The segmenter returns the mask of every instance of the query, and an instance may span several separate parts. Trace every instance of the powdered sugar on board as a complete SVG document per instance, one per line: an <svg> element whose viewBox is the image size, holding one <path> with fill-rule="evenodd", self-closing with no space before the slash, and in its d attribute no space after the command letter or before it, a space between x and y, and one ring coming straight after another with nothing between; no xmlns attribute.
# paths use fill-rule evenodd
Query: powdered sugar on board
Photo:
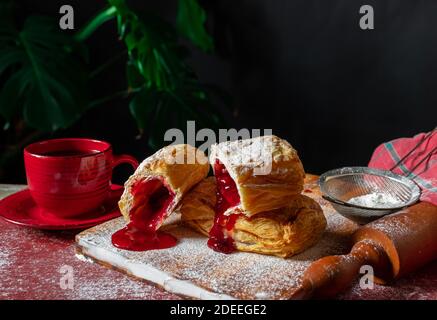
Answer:
<svg viewBox="0 0 437 320"><path fill-rule="evenodd" d="M328 223L327 228L321 240L313 247L300 254L287 259L249 253L238 252L228 255L215 252L208 248L206 244L206 238L185 227L175 224L168 226L168 231L179 239L177 246L167 249L142 252L134 252L117 249L111 245L111 234L123 227L125 223L122 218L115 219L83 232L77 236L76 240L83 253L101 262L113 266L137 277L145 279L161 286L170 292L201 299L288 299L298 286L302 275L311 262L327 255L347 253L349 246L348 239L357 226L337 213L325 203L321 201Z"/></svg>
<svg viewBox="0 0 437 320"><path fill-rule="evenodd" d="M129 277L115 270L103 267L95 263L89 263L77 258L73 240L76 232L70 231L43 231L20 227L0 219L0 261L0 299L157 299L179 299L180 297L153 286L148 282ZM374 289L361 289L357 282L338 298L343 299L422 299L437 300L437 260L428 266L387 286L375 285ZM61 274L58 270L65 265L72 266L74 271L74 286L73 290L61 288L60 283ZM0 197L21 190L24 186L0 186ZM313 189L304 190L305 195L312 196L317 192ZM256 298L264 298L270 295L265 292L259 292ZM347 232L346 226L343 232Z"/></svg>

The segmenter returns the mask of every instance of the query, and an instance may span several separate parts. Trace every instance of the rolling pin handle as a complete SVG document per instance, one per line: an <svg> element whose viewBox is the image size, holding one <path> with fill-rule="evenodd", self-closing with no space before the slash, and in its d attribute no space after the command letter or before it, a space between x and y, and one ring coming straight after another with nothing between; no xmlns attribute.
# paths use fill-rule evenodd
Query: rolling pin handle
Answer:
<svg viewBox="0 0 437 320"><path fill-rule="evenodd" d="M333 297L351 285L356 278L362 265L369 264L383 270L388 261L383 250L374 244L368 241L362 241L355 244L350 253L346 255L327 256L312 263L303 275L302 282L300 286L293 295L292 299L307 299L312 297L319 298Z"/></svg>

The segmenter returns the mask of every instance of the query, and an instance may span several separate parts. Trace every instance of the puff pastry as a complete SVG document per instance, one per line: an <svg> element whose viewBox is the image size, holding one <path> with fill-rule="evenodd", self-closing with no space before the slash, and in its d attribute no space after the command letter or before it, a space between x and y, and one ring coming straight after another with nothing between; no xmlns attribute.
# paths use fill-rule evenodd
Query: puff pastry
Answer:
<svg viewBox="0 0 437 320"><path fill-rule="evenodd" d="M183 223L191 227L195 230L209 237L209 231L211 230L214 220L216 200L216 186L215 177L208 177L195 186L183 199L179 210L181 214L181 219Z"/></svg>
<svg viewBox="0 0 437 320"><path fill-rule="evenodd" d="M209 169L208 159L203 152L189 145L183 144L178 145L171 145L163 148L142 162L132 176L126 181L124 191L118 204L122 214L127 221L133 223L137 229L147 229L151 231L155 231L160 227L162 223L177 206L185 193L196 184L207 176Z"/></svg>
<svg viewBox="0 0 437 320"><path fill-rule="evenodd" d="M323 233L326 227L326 220L322 210L318 203L305 195L295 195L288 198L288 204L284 207L259 213L251 217L247 217L240 206L234 207L220 225L214 224L217 197L215 192L216 184L215 179L211 177L204 180L191 190L182 201L180 211L183 222L195 230L209 237L213 227L221 227L224 235L224 241L233 245L236 250L273 255L285 258L303 251L316 243Z"/></svg>
<svg viewBox="0 0 437 320"><path fill-rule="evenodd" d="M301 162L295 149L286 141L275 136L263 136L257 138L220 143L212 146L210 160L217 180L219 193L223 199L219 199L219 210L232 210L232 207L240 205L244 215L249 217L262 212L284 207L289 203L290 196L301 194L305 173Z"/></svg>

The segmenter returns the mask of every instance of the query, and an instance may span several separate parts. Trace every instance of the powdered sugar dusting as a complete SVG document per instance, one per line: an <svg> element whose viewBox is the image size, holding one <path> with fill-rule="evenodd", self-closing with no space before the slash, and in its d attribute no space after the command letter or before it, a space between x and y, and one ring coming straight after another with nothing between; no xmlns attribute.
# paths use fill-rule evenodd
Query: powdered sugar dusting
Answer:
<svg viewBox="0 0 437 320"><path fill-rule="evenodd" d="M2 250L0 250L0 270L9 266L10 265L10 261L9 257L10 255L9 253Z"/></svg>
<svg viewBox="0 0 437 320"><path fill-rule="evenodd" d="M7 299L143 299L178 299L179 297L147 283L127 276L119 272L98 265L85 262L76 258L73 240L74 232L45 232L16 226L7 222L0 220L0 226L2 230L0 234L0 275L0 299ZM348 290L337 298L344 299L422 299L437 300L437 261L418 271L387 286L375 285L374 289L362 289L357 282ZM319 254L316 249L327 245L332 252L342 251L349 239L348 235L354 227L353 223L346 220L337 214L331 216L329 206L320 196L318 200L322 206L328 219L328 229L321 241L326 245L319 244L293 259L307 255L311 256ZM65 290L60 287L60 277L59 268L63 265L69 265L73 267L74 273L74 288ZM0 185L0 197L18 191L24 187ZM271 298L271 293L259 289L254 298L263 299ZM307 183L305 194L317 198L315 184L310 188ZM337 239L335 243L326 243L331 236ZM399 232L404 232L405 228L400 228ZM198 271L193 267L195 275ZM212 279L210 283L218 283ZM335 234L329 231L335 229ZM176 261L171 258L170 263Z"/></svg>
<svg viewBox="0 0 437 320"><path fill-rule="evenodd" d="M419 223L415 220L410 219L408 215L403 214L402 212L398 212L391 215L392 217L397 215L397 219L385 219L377 220L372 223L372 228L381 231L386 234L390 234L392 238L393 237L401 238L405 235L409 234L412 230L425 226Z"/></svg>
<svg viewBox="0 0 437 320"><path fill-rule="evenodd" d="M380 192L376 192L354 197L348 200L348 203L357 205L370 208L391 208L401 206L403 203L393 196L389 194L385 194Z"/></svg>
<svg viewBox="0 0 437 320"><path fill-rule="evenodd" d="M97 300L100 299L116 299L128 292L133 293L132 299L144 299L144 297L149 295L154 291L154 287L146 286L141 282L128 277L121 277L114 279L109 277L98 282L90 281L84 281L79 283L75 283L73 290L64 290L68 299L78 299L76 300L89 299Z"/></svg>
<svg viewBox="0 0 437 320"><path fill-rule="evenodd" d="M300 254L288 259L242 252L238 252L228 255L215 252L208 248L206 244L206 238L185 227L176 224L168 226L168 231L179 239L178 246L163 250L140 252L123 251L113 247L110 240L112 233L122 227L125 222L121 219L116 219L79 234L77 240L81 247L90 249L97 247L107 253L103 259L108 263L114 263L114 259L127 268L131 265L150 266L167 274L169 278L181 280L184 285L192 284L207 291L241 299L288 299L300 283L302 275L311 262L327 255L347 253L348 243L347 239L357 226L334 211L329 207L325 207L325 213L328 224L322 239L313 247Z"/></svg>
<svg viewBox="0 0 437 320"><path fill-rule="evenodd" d="M235 171L237 167L241 170L240 174L250 172L254 175L259 175L272 174L277 175L286 174L291 168L278 166L272 167L272 162L288 161L292 158L298 159L296 150L287 142L275 136L262 136L256 138L222 142L211 146L210 162L214 163L217 158L223 163L234 180L238 180L238 175Z"/></svg>
<svg viewBox="0 0 437 320"><path fill-rule="evenodd" d="M360 287L359 280L355 281L349 290L341 294L338 298L343 299L354 299L367 300L371 299L390 300L437 300L437 262L434 262L414 273L403 278L399 279L395 282L388 285L381 285L375 284L373 288L364 289Z"/></svg>
<svg viewBox="0 0 437 320"><path fill-rule="evenodd" d="M226 158L229 164L230 165L239 165L244 164L248 166L256 166L271 160L273 148L273 139L267 136L250 139L223 142L218 145L214 145L214 153L217 153L219 159Z"/></svg>

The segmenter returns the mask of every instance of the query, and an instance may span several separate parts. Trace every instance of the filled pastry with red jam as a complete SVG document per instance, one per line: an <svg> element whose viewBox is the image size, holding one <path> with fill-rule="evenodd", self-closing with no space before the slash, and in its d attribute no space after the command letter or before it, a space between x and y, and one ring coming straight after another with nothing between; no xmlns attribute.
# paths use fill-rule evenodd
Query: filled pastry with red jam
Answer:
<svg viewBox="0 0 437 320"><path fill-rule="evenodd" d="M303 183L305 175L302 164L295 149L286 141L275 136L263 136L257 138L220 143L211 147L210 163L213 167L217 186L217 202L215 210L215 222L209 234L208 246L215 250L226 253L233 251L232 240L229 235L233 228L237 219L235 207L240 214L250 217L259 213L281 208L288 206L291 196L300 194L303 188Z"/></svg>
<svg viewBox="0 0 437 320"><path fill-rule="evenodd" d="M288 142L276 136L263 136L255 138L222 143L213 145L211 149L210 162L213 168L217 183L218 197L218 210L225 212L229 208L239 205L248 217L264 211L280 208L288 204L290 196L302 193L305 173L297 152Z"/></svg>
<svg viewBox="0 0 437 320"><path fill-rule="evenodd" d="M191 190L182 200L180 210L183 223L198 232L209 237L210 242L214 241L212 249L224 253L229 253L236 250L278 256L284 258L290 257L303 251L315 244L321 237L326 227L326 220L320 205L312 199L303 195L294 195L288 198L288 204L284 207L266 211L247 217L238 205L229 209L228 215L218 217L216 212L218 197L216 190L217 186L214 177L208 177Z"/></svg>
<svg viewBox="0 0 437 320"><path fill-rule="evenodd" d="M143 161L135 172L126 182L124 191L119 202L120 210L127 222L127 226L112 235L112 244L118 248L135 251L140 251L169 248L175 245L177 240L171 235L158 230L167 218L176 208L184 195L195 185L207 176L209 169L208 159L203 152L189 145L172 145L165 147Z"/></svg>

